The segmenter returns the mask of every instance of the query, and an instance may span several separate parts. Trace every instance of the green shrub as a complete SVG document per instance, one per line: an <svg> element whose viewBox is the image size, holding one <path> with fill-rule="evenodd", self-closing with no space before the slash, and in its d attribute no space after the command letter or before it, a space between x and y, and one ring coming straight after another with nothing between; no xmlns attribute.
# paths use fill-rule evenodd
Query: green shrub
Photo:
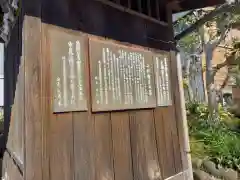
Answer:
<svg viewBox="0 0 240 180"><path fill-rule="evenodd" d="M194 103L194 104L187 105L187 109L189 121L188 120L190 136L192 156L202 158L206 157L215 162L215 163L224 167L232 168L240 171L240 134L232 130L229 125L231 121L232 122L236 123L238 120L230 113L219 106L217 117L219 123L213 123L210 121L208 121L209 117L209 113L208 109L206 105Z"/></svg>
<svg viewBox="0 0 240 180"><path fill-rule="evenodd" d="M208 120L210 119L210 115L211 115L208 107L207 104L200 104L196 102L192 103L188 103L186 106L187 110L187 117L195 119L193 118ZM233 119L234 115L230 112L225 109L219 104L217 109L216 116L216 120L223 121L228 121Z"/></svg>

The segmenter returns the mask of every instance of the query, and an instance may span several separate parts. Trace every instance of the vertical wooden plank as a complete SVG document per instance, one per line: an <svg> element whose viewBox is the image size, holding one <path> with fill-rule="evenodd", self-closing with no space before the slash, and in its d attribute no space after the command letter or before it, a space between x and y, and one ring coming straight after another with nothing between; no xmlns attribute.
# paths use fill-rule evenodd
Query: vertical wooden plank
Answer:
<svg viewBox="0 0 240 180"><path fill-rule="evenodd" d="M131 151L130 132L129 121L129 117L128 113L122 112L114 112L116 113L111 113L112 132L113 150L114 168L115 176L115 180L133 180L132 161Z"/></svg>
<svg viewBox="0 0 240 180"><path fill-rule="evenodd" d="M12 120L11 126L13 127L13 131L12 134L13 132L12 141L12 145L13 145L11 150L14 155L15 153L15 156L19 156L19 144L20 146L19 137L19 127L20 123L19 114L19 108L21 107L18 107L19 101L19 91L18 86L19 84L18 79L17 77L16 84L16 88L14 94L13 112L14 114Z"/></svg>
<svg viewBox="0 0 240 180"><path fill-rule="evenodd" d="M171 132L172 127L171 126L171 120L168 113L168 107L161 107L163 120L163 124L162 122L165 132L164 130L165 136L165 146L167 154L169 168L167 172L168 172L168 176L167 177L173 176L176 173L174 161L174 153L173 138Z"/></svg>
<svg viewBox="0 0 240 180"><path fill-rule="evenodd" d="M173 91L174 97L174 103L175 107L179 106L181 104L180 100L179 91L179 82L176 80L178 79L177 66L176 62L173 61L177 60L174 58L172 52L171 55L171 69L172 85L174 92ZM186 162L186 155L184 151L184 143L183 145L184 140L182 122L182 112L181 108L183 108L181 107L177 109L176 110L176 116L178 128L179 136L179 140L181 151L182 160L183 168L184 170L188 169L188 164ZM173 67L174 69L174 70L172 69Z"/></svg>
<svg viewBox="0 0 240 180"><path fill-rule="evenodd" d="M176 119L179 137L180 146L181 152L183 171L188 171L187 175L189 180L193 179L192 174L191 155L187 152L190 152L189 137L188 132L188 128L186 116L186 113L183 89L182 84L182 77L181 66L180 57L176 59L176 54L173 52L171 52L171 68L172 86L175 91L173 92L174 94L174 103L176 110Z"/></svg>
<svg viewBox="0 0 240 180"><path fill-rule="evenodd" d="M50 178L50 169L49 148L50 147L49 140L49 130L52 112L51 111L51 96L52 98L51 91L51 79L48 78L51 77L51 63L49 58L48 57L49 53L49 49L47 46L47 26L46 24L42 24L42 36L41 51L42 55L41 66L41 97L42 121L42 161L43 167L42 165L43 171L43 180L49 180Z"/></svg>
<svg viewBox="0 0 240 180"><path fill-rule="evenodd" d="M21 77L21 81L20 79L21 87L20 85L21 92L21 96L22 108L21 112L22 124L22 145L23 143L22 152L23 174L23 178L25 178L25 170L26 156L25 152L26 154L26 143L25 134L26 130L24 129L26 128L25 121L26 123L25 114L25 109L26 105L25 100L25 61L22 55L21 60L21 67L22 65L21 74L22 72Z"/></svg>
<svg viewBox="0 0 240 180"><path fill-rule="evenodd" d="M163 118L163 111L159 108L158 108L154 110L155 122L156 133L157 147L159 157L159 161L161 164L162 175L164 179L171 176L171 167L172 169L170 162L169 164L168 153L169 153L166 144L166 136L165 131L166 131L164 123L165 122Z"/></svg>
<svg viewBox="0 0 240 180"><path fill-rule="evenodd" d="M9 155L10 154L6 153L5 152L3 160L2 175L2 179L17 180L23 180L23 176L22 175L19 171L19 170L15 164L13 160Z"/></svg>
<svg viewBox="0 0 240 180"><path fill-rule="evenodd" d="M180 147L179 143L178 130L176 126L176 122L175 113L174 107L170 106L169 107L165 107L157 108L155 111L155 122L157 131L156 132L158 148L161 162L163 170L163 174L164 178L166 178L172 176L177 173L182 172L182 165L180 153Z"/></svg>
<svg viewBox="0 0 240 180"><path fill-rule="evenodd" d="M23 127L23 139L24 147L24 151L23 153L24 157L22 158L24 158L23 162L24 160L23 176L24 180L26 179L26 151L27 153L26 148L26 96L25 98L26 92L25 94L26 88L26 78L25 74L26 74L25 57L24 52L25 54L24 44L25 30L23 22L22 25L22 34L21 32L22 38L22 51L21 62L23 66L23 93L22 91L23 95L24 103L23 112L24 110L23 115L24 122ZM21 14L21 19L23 19L23 11Z"/></svg>
<svg viewBox="0 0 240 180"><path fill-rule="evenodd" d="M178 134L178 130L176 124L176 119L175 110L173 106L169 106L164 109L163 117L165 117L166 124L168 124L167 127L169 129L165 129L169 132L168 135L169 136L168 139L166 139L170 144L171 142L172 153L173 151L172 158L173 158L172 160L174 168L175 169L174 174L171 174L172 177L173 175L183 171L182 166L180 151L180 147Z"/></svg>
<svg viewBox="0 0 240 180"><path fill-rule="evenodd" d="M87 104L88 108L89 111L85 112L74 112L73 115L73 128L74 134L73 133L74 142L73 140L74 146L74 180L88 180L95 179L95 155L94 132L94 118L90 111L91 107L90 81L90 76L89 57L88 53L86 53L85 54L85 61L88 61L85 64L86 71L84 71L88 74L85 76L86 80L84 86L85 89L86 87ZM86 51L88 52L89 51L88 42L89 44L88 39L87 39L84 45L82 45L86 47Z"/></svg>
<svg viewBox="0 0 240 180"><path fill-rule="evenodd" d="M73 178L73 159L72 161L73 155L73 127L72 114L70 113L64 113L60 114L53 114L50 121L50 154L49 152L50 160L50 179L53 180L72 180Z"/></svg>
<svg viewBox="0 0 240 180"><path fill-rule="evenodd" d="M182 168L184 172L185 179L193 180L193 175L191 159L191 155L189 154L190 150L189 140L188 127L186 116L186 111L184 95L183 89L182 70L181 64L180 55L173 51L170 51L170 59L171 84L173 91L173 102L175 110L176 122L178 133L180 149L182 164ZM173 24L172 17L172 11L169 6L166 7L167 13L167 21L169 25L169 29L172 31L172 35L174 34L173 27L172 22Z"/></svg>
<svg viewBox="0 0 240 180"><path fill-rule="evenodd" d="M158 108L157 112L158 111L162 111L159 115L161 114L162 118L162 122L158 122L158 120L156 120L156 126L158 127L162 126L165 128L161 130L164 132L165 141L164 141L160 140L163 133L157 132L159 139L159 147L162 142L165 142L165 146L167 159L167 163L163 166L165 166L169 167L165 169L165 173L166 177L169 177L180 172L182 172L182 165L180 153L180 147L179 143L178 130L176 126L176 121L174 107L170 106L168 107L164 107ZM166 155L162 155L160 156L164 156Z"/></svg>
<svg viewBox="0 0 240 180"><path fill-rule="evenodd" d="M12 150L12 152L16 158L20 161L22 161L21 151L22 147L22 128L21 130L22 125L21 120L21 116L20 112L22 107L21 102L22 104L20 97L21 99L20 88L20 81L19 83L20 77L20 72L17 78L16 88L15 92L14 105L13 104L15 111L14 124L13 123L14 129L13 144L14 146ZM20 68L18 69L21 69L21 65Z"/></svg>
<svg viewBox="0 0 240 180"><path fill-rule="evenodd" d="M181 151L179 139L179 135L178 131L176 115L176 111L175 107L171 106L168 109L172 124L172 131L173 143L174 151L175 165L176 173L178 173L183 172L182 161L181 155Z"/></svg>
<svg viewBox="0 0 240 180"><path fill-rule="evenodd" d="M19 69L18 82L17 88L19 96L18 97L18 102L17 106L19 110L18 112L19 124L18 128L19 130L19 135L18 133L19 139L18 138L19 144L19 148L20 146L19 152L19 156L18 158L21 164L24 165L24 153L25 149L24 140L24 136L25 128L24 130L25 118L25 111L24 109L25 105L25 101L24 94L25 90L24 85L25 87L24 74L25 70L24 66L24 61L21 61L21 64Z"/></svg>
<svg viewBox="0 0 240 180"><path fill-rule="evenodd" d="M95 151L94 142L94 127L93 120L89 114L88 112L78 112L74 113L73 114L73 118L74 138L74 179L77 180L88 180L95 179L95 172L94 155Z"/></svg>
<svg viewBox="0 0 240 180"><path fill-rule="evenodd" d="M161 177L160 166L159 164L157 150L156 145L156 141L154 125L154 119L152 110L140 110L142 111L132 112L130 114L130 123L132 150L133 161L134 179L137 180L143 180L162 179Z"/></svg>
<svg viewBox="0 0 240 180"><path fill-rule="evenodd" d="M45 75L43 75L42 86L43 84L43 97L47 99L45 99L43 105L48 103L47 107L43 109L43 113L44 118L46 118L43 122L45 126L43 130L43 150L45 150L43 158L43 163L49 166L49 175L45 174L46 177L52 180L70 180L74 178L74 169L73 156L74 152L73 147L73 113L60 113L54 114L52 105L53 101L52 99L53 95L52 94L51 83L47 77L51 77L52 73L50 72L52 68L51 65L52 65L50 55L50 51L51 49L49 41L48 33L43 31L45 33L46 38L43 42L47 40L46 45L47 52L46 57L47 61L42 61L46 63L43 64ZM49 27L50 26L46 25L46 32ZM48 149L46 146L49 145ZM47 167L44 169L47 170Z"/></svg>
<svg viewBox="0 0 240 180"><path fill-rule="evenodd" d="M41 103L40 96L41 98L40 85L40 77L41 69L40 65L41 57L40 47L41 37L41 20L38 18L27 16L25 16L24 21L24 37L23 44L24 42L25 71L25 110L26 108L25 114L26 128L25 126L26 133L25 131L26 147L26 162L25 166L26 170L26 174L25 180L41 180L42 178L42 132Z"/></svg>
<svg viewBox="0 0 240 180"><path fill-rule="evenodd" d="M25 107L24 98L24 67L23 63L22 63L19 68L19 73L17 79L16 85L16 89L14 93L14 102L12 108L10 125L9 126L9 132L7 146L8 149L11 153L22 167L24 160L24 142L23 144L24 136L24 130L23 126L24 122L24 105Z"/></svg>
<svg viewBox="0 0 240 180"><path fill-rule="evenodd" d="M112 140L110 118L110 114L108 113L102 113L104 114L99 114L95 115L95 143L94 141L96 153L95 159L96 173L96 179L113 180L114 180L113 160L112 153Z"/></svg>

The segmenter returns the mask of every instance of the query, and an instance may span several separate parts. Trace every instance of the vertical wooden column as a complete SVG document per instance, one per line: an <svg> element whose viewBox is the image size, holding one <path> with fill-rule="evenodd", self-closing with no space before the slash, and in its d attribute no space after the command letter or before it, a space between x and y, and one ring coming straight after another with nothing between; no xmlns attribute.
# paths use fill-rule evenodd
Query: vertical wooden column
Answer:
<svg viewBox="0 0 240 180"><path fill-rule="evenodd" d="M49 151L50 143L50 131L49 133L50 125L50 120L52 116L51 105L51 81L49 77L51 77L51 64L47 56L48 55L47 48L47 29L47 25L43 23L41 23L41 63L40 61L41 69L41 113L42 133L42 179L45 180L50 180L50 150Z"/></svg>
<svg viewBox="0 0 240 180"><path fill-rule="evenodd" d="M182 161L184 174L185 176L188 180L192 180L193 179L192 172L192 166L190 152L189 140L188 127L186 115L186 110L184 96L183 87L182 72L180 59L176 54L175 52L171 52L171 59L172 79L172 85L174 90L174 102L176 109L176 116L177 124L179 131L179 139L181 151Z"/></svg>
<svg viewBox="0 0 240 180"><path fill-rule="evenodd" d="M174 98L173 97L175 107L175 111L177 124L180 146L182 161L184 177L189 180L193 180L192 163L191 164L190 148L189 141L188 126L187 122L186 111L184 95L183 89L182 70L180 58L175 51L171 51L170 55L171 61L171 79ZM174 35L172 19L172 9L168 6L167 5L168 20L169 28L171 29L173 37L173 42L174 40Z"/></svg>
<svg viewBox="0 0 240 180"><path fill-rule="evenodd" d="M23 23L23 38L22 43L23 47L22 54L24 62L25 68L25 161L24 168L25 166L24 177L25 180L47 180L49 179L47 175L49 171L46 161L45 147L47 146L45 135L44 137L45 131L44 122L47 121L47 117L45 115L48 107L44 108L43 104L47 105L45 101L47 94L46 85L43 68L46 69L43 65L42 38L42 25L41 21L42 5L42 0L24 0L22 4L22 9L24 14Z"/></svg>
<svg viewBox="0 0 240 180"><path fill-rule="evenodd" d="M24 52L23 52L25 63L25 133L26 147L25 168L25 180L42 180L42 123L41 92L41 32L41 20L38 18L25 15L23 24L24 28L23 37Z"/></svg>

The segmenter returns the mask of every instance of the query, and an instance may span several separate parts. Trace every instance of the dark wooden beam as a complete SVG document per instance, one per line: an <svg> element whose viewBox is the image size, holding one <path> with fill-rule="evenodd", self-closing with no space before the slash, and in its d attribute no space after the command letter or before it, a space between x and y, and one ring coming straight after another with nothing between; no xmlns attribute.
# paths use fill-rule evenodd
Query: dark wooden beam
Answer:
<svg viewBox="0 0 240 180"><path fill-rule="evenodd" d="M18 9L19 0L1 0L0 2L1 10L2 8L2 13L0 12L1 15L5 17L1 21L0 23L1 24L0 31L0 41L3 42L7 42L10 36L12 27L13 29L15 19L17 19L16 15L17 7ZM185 11L190 9L201 8L203 7L216 5L225 2L225 0L204 0L200 1L184 0L167 0L164 2L166 5L170 3L175 4L172 2L176 2L178 3L180 8L179 7L178 11ZM157 10L157 15L156 19L151 17L152 15L153 17L153 12L149 11L148 15L144 15L145 19L147 17L152 20L156 22L160 20L161 22L161 18L159 13ZM131 9L131 2L136 1L138 2L138 6L140 12L142 8L141 1L143 0L128 0L128 9ZM160 3L162 7L162 0L155 0L156 4L156 8L159 9L159 8ZM118 4L122 2L120 0L115 0ZM101 0L106 2L108 2L107 1L111 3L111 1L105 0ZM149 0L147 5L150 5L150 0ZM136 12L131 11L131 12L136 14ZM187 32L190 30L186 31Z"/></svg>
<svg viewBox="0 0 240 180"><path fill-rule="evenodd" d="M189 10L198 9L206 7L214 6L218 5L223 4L227 1L225 0L198 0L200 1L192 0L168 0L169 4L171 2L178 2L180 9L176 10L175 9L175 13L179 12L180 11L185 11Z"/></svg>

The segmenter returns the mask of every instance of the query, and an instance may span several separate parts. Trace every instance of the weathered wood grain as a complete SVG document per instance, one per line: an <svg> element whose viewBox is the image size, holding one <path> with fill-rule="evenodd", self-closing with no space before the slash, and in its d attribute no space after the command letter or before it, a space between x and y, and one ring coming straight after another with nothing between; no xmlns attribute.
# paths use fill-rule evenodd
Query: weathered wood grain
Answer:
<svg viewBox="0 0 240 180"><path fill-rule="evenodd" d="M50 180L50 156L49 158L50 146L50 133L49 135L50 129L50 124L52 112L51 105L52 103L51 98L52 96L50 83L51 85L51 79L48 78L51 76L51 61L49 58L48 38L47 33L47 25L43 23L42 22L41 35L41 51L42 55L41 64L41 98L42 120L41 118L42 124L42 167L43 175L42 175L44 180Z"/></svg>
<svg viewBox="0 0 240 180"><path fill-rule="evenodd" d="M26 154L26 169L25 180L42 180L42 126L41 103L41 42L41 20L38 18L26 16L24 19L24 41L23 39L24 47L25 71L25 124Z"/></svg>
<svg viewBox="0 0 240 180"><path fill-rule="evenodd" d="M66 113L62 114L53 114L50 121L50 130L49 134L50 138L50 150L49 154L50 160L50 179L53 180L69 180L73 179L73 174L74 170L73 165L73 122L72 113Z"/></svg>
<svg viewBox="0 0 240 180"><path fill-rule="evenodd" d="M177 126L177 122L175 108L176 107L170 106L167 109L167 116L166 120L167 118L170 124L171 135L172 139L174 160L175 172L176 174L182 172L183 170L182 166L181 155L179 139L179 135Z"/></svg>
<svg viewBox="0 0 240 180"><path fill-rule="evenodd" d="M87 36L96 35L102 39L107 38L133 46L137 45L169 51L174 45L169 42L173 40L171 27L166 24L156 23L140 16L121 11L95 0L74 0L70 1L64 0L35 0L36 5L28 4L25 0L24 8L29 15L35 13L35 17L25 16L23 32L23 68L20 67L20 73L17 85L15 76L18 72L19 63L8 62L5 66L15 73L7 73L7 78L10 82L7 86L8 93L6 114L12 112L12 120L25 121L25 127L17 126L25 131L24 142L20 142L20 131L10 129L9 144L17 148L25 144L26 148L24 152L26 158L23 167L24 179L29 180L118 180L152 180L157 179L162 180L175 175L182 170L189 167L186 151L186 134L184 130L183 113L179 111L179 107L183 108L181 96L179 94L180 88L178 80L177 66L173 54L171 67L172 71L171 83L174 96L174 103L172 107L158 108L145 110L135 109L116 112L111 111L92 113L91 87L89 75L94 73L89 69L89 62L86 63L88 112L62 113L54 114L52 109L51 74L51 63L49 40L47 34L49 24L67 28L66 33L69 29L76 30L76 34L85 32ZM165 16L165 7L162 12L156 0L148 4L147 13L155 19L162 20ZM130 1L126 0L125 4L133 9L138 7ZM16 58L10 54L10 48L6 58L12 59ZM15 95L15 101L12 110L10 107ZM20 31L15 34L15 38L21 35ZM86 56L89 56L89 46L86 51ZM147 11L142 7L143 0L140 9ZM21 48L16 45L12 48ZM120 3L124 1L114 1ZM13 144L13 140L18 142Z"/></svg>
<svg viewBox="0 0 240 180"><path fill-rule="evenodd" d="M114 176L112 146L112 135L111 131L110 114L108 113L101 113L103 114L98 114L94 115L95 141L94 140L95 147L94 145L95 153L95 157L96 175L96 179L101 179L114 180Z"/></svg>
<svg viewBox="0 0 240 180"><path fill-rule="evenodd" d="M175 52L171 52L171 62L172 86L175 91L173 92L174 94L174 105L176 109L175 113L176 115L176 119L179 137L180 150L181 154L182 165L183 171L190 170L188 171L192 172L191 157L189 153L190 151L188 128L186 116L186 113L184 97L182 84L183 84L182 80L181 63L179 58L176 58L176 54ZM191 174L189 178L189 180L193 178Z"/></svg>
<svg viewBox="0 0 240 180"><path fill-rule="evenodd" d="M73 112L73 117L74 139L74 176L75 180L87 180L94 179L95 177L95 165L94 160L95 156L95 152L94 129L94 119L91 118L88 113L84 112L80 113L75 112L74 114Z"/></svg>
<svg viewBox="0 0 240 180"><path fill-rule="evenodd" d="M129 120L129 116L127 112L112 112L111 115L112 134L113 150L114 170L115 174L115 180L123 180L121 179L127 180L131 180L133 179L132 162L131 145L130 134Z"/></svg>
<svg viewBox="0 0 240 180"><path fill-rule="evenodd" d="M172 167L170 163L169 164L168 154L168 150L166 144L166 136L167 136L165 132L166 131L165 126L164 124L165 120L163 117L163 112L160 108L154 110L155 122L156 135L157 149L159 157L159 161L161 165L162 174L163 178L166 178L170 176L171 175L171 171Z"/></svg>
<svg viewBox="0 0 240 180"><path fill-rule="evenodd" d="M150 179L148 180L157 179L161 179L161 171L157 152L155 132L154 126L154 122L153 111L151 110L142 110L144 111L140 111L132 112L130 114L130 123L132 154L133 161L134 179L137 180L145 180Z"/></svg>
<svg viewBox="0 0 240 180"><path fill-rule="evenodd" d="M12 158L10 157L8 153L5 153L4 156L3 160L2 164L3 162L2 173L2 177L3 179L16 180L24 180L22 174L20 173L18 168L17 167L14 163Z"/></svg>
<svg viewBox="0 0 240 180"><path fill-rule="evenodd" d="M95 174L96 170L95 163L95 139L94 118L90 110L91 108L91 103L90 98L91 100L90 87L90 81L89 60L88 53L85 53L85 57L84 57L86 73L85 78L85 82L84 87L86 87L86 91L87 107L88 111L86 112L74 112L73 115L73 127L74 135L73 133L74 143L74 176L75 180L86 180L95 179ZM82 45L85 46L87 52L88 50L88 41L84 41Z"/></svg>

